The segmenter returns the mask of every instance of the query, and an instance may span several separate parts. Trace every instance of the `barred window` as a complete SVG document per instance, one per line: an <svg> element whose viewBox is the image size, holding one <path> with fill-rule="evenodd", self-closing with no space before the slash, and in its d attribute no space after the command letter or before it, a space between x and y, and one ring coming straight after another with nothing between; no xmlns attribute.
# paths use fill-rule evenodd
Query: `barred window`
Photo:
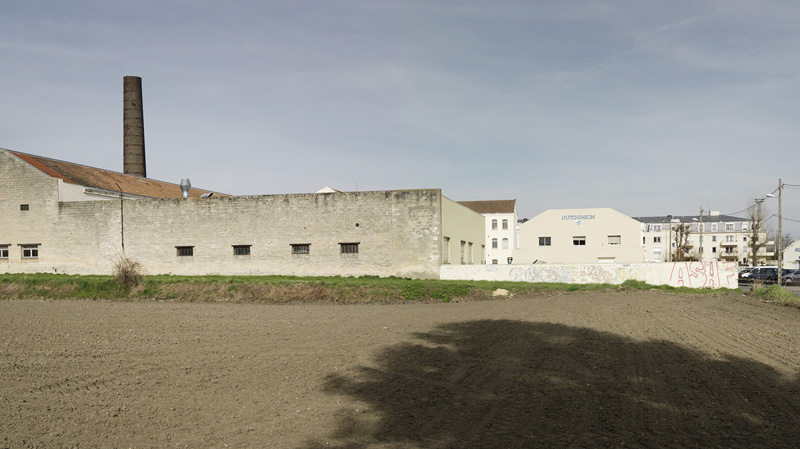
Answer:
<svg viewBox="0 0 800 449"><path fill-rule="evenodd" d="M25 211L29 210L29 204L20 204L20 209L21 211Z"/></svg>
<svg viewBox="0 0 800 449"><path fill-rule="evenodd" d="M310 254L310 244L291 244L292 250L292 254L299 255L306 255Z"/></svg>
<svg viewBox="0 0 800 449"><path fill-rule="evenodd" d="M343 254L355 254L359 252L359 243L340 243L340 252Z"/></svg>
<svg viewBox="0 0 800 449"><path fill-rule="evenodd" d="M186 257L193 256L193 246L176 246L176 253L178 257Z"/></svg>
<svg viewBox="0 0 800 449"><path fill-rule="evenodd" d="M22 245L22 258L27 259L33 259L38 258L38 245Z"/></svg>
<svg viewBox="0 0 800 449"><path fill-rule="evenodd" d="M251 245L233 245L233 255L236 256L249 256L251 253Z"/></svg>

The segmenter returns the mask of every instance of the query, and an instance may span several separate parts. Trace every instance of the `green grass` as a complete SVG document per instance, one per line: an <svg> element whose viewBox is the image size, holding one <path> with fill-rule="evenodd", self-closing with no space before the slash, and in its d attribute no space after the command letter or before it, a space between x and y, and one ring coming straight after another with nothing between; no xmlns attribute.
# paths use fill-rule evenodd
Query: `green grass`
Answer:
<svg viewBox="0 0 800 449"><path fill-rule="evenodd" d="M337 303L381 303L419 301L448 302L456 298L482 299L489 298L494 290L504 289L514 296L531 296L558 292L633 290L661 290L672 293L711 293L719 290L654 286L641 281L627 281L621 285L603 284L530 283L506 281L468 281L422 280L404 278L368 276L358 277L239 276L183 276L163 275L145 276L141 285L131 288L118 286L113 276L85 276L50 274L0 274L0 299L26 299L30 298L55 299L133 300L140 299L195 301L242 301L275 302L322 301Z"/></svg>
<svg viewBox="0 0 800 449"><path fill-rule="evenodd" d="M800 306L800 296L797 295L775 284L765 286L754 286L752 290L753 295L758 298L763 300L772 301L784 304L791 305Z"/></svg>

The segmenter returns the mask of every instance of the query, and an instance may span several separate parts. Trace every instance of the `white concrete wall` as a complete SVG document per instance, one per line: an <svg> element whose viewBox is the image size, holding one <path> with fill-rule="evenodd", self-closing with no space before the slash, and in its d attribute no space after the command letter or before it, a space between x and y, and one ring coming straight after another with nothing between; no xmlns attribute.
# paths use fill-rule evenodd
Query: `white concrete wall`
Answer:
<svg viewBox="0 0 800 449"><path fill-rule="evenodd" d="M627 280L638 280L654 285L684 286L694 288L738 288L737 264L733 262L678 262L670 263L560 265L503 265L467 266L442 266L440 270L441 279L460 280L512 281L521 282L549 282L579 284L599 283L620 284Z"/></svg>

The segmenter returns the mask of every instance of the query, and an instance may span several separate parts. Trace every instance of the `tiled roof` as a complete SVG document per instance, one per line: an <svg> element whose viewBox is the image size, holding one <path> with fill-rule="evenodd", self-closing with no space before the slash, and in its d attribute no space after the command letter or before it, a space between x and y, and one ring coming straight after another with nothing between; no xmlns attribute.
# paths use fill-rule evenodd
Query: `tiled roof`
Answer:
<svg viewBox="0 0 800 449"><path fill-rule="evenodd" d="M61 179L65 182L81 186L117 192L121 191L125 193L154 198L182 198L182 193L179 185L106 170L58 160L7 150L12 155L17 157L35 168L52 177ZM189 197L196 198L211 191L191 188ZM212 192L216 195L223 195L216 192Z"/></svg>
<svg viewBox="0 0 800 449"><path fill-rule="evenodd" d="M481 214L502 213L513 213L515 210L516 199L511 200L498 200L476 201L459 201L459 203Z"/></svg>

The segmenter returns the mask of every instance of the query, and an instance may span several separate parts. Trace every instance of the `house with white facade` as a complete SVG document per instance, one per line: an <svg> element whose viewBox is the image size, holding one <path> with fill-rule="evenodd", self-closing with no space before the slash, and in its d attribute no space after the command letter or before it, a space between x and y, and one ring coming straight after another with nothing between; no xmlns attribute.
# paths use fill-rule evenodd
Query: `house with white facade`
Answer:
<svg viewBox="0 0 800 449"><path fill-rule="evenodd" d="M790 269L800 269L800 239L797 239L783 250L783 268Z"/></svg>
<svg viewBox="0 0 800 449"><path fill-rule="evenodd" d="M484 216L486 234L485 243L486 253L483 263L490 264L510 264L513 260L513 252L518 246L518 230L517 223L518 219L515 199L509 200L462 201L458 203Z"/></svg>
<svg viewBox="0 0 800 449"><path fill-rule="evenodd" d="M767 243L759 251L756 259L752 256L749 240L752 236L749 219L745 218L725 215L712 211L707 215L674 215L643 217L632 217L643 224L642 241L646 262L667 262L676 260L676 228L681 225L688 226L687 257L705 262L718 261L735 261L741 265L748 265L764 263L774 257L774 253L766 247L772 244L766 241L766 231L759 232L759 239Z"/></svg>

